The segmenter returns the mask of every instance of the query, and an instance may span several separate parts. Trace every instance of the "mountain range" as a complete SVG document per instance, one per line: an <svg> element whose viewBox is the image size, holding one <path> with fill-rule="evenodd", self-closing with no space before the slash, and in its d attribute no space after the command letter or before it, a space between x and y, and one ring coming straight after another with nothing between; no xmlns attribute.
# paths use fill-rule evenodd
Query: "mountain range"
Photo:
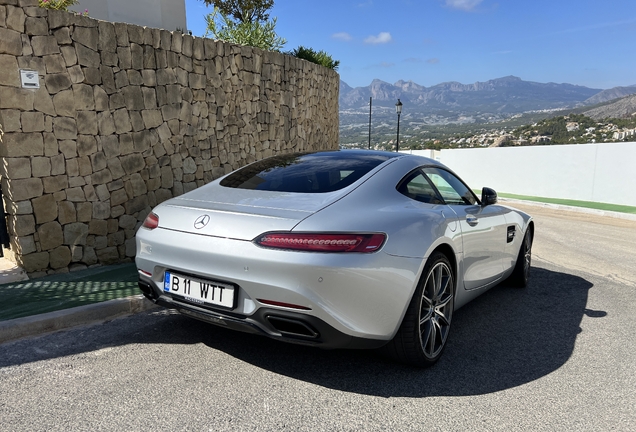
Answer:
<svg viewBox="0 0 636 432"><path fill-rule="evenodd" d="M392 84L376 79L369 86L352 88L342 80L340 84L340 95L339 100L341 112L351 110L368 109L369 98L373 97L373 107L393 108L399 98L404 105L403 112L424 118L430 116L450 122L467 118L474 122L491 121L530 111L565 109L597 104L636 93L636 85L604 90L569 84L527 82L513 75L501 78L470 84L462 84L458 82L447 82L428 87L422 86L412 81L398 81Z"/></svg>

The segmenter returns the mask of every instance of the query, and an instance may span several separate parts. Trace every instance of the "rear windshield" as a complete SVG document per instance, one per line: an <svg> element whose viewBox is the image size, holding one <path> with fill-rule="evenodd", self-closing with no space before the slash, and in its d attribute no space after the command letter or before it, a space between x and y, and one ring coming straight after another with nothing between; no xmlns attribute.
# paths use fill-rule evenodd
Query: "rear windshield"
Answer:
<svg viewBox="0 0 636 432"><path fill-rule="evenodd" d="M303 154L291 154L276 156L251 164L231 174L220 182L221 186L235 188L285 192L310 193L322 193L335 191L351 185L370 171L393 156L389 154L382 154L370 152L344 151L340 152L327 152Z"/></svg>

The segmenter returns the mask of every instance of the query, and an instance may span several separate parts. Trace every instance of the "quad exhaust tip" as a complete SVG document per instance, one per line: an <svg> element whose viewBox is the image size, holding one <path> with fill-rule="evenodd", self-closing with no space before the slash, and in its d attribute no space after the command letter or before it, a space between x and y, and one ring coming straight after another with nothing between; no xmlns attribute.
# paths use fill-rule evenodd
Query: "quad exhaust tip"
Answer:
<svg viewBox="0 0 636 432"><path fill-rule="evenodd" d="M150 300L154 300L158 297L154 289L147 282L140 280L138 282L138 286L144 296Z"/></svg>
<svg viewBox="0 0 636 432"><path fill-rule="evenodd" d="M271 325L284 336L305 338L312 339L316 339L319 337L319 333L308 324L300 320L287 318L278 316L268 315L266 318Z"/></svg>

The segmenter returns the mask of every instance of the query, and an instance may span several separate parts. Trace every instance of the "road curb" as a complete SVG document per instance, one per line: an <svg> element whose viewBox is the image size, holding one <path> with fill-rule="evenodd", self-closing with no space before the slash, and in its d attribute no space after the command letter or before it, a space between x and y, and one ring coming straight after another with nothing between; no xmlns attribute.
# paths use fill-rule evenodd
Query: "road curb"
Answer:
<svg viewBox="0 0 636 432"><path fill-rule="evenodd" d="M561 210L588 214L597 216L608 217L627 220L636 221L636 214L624 213L607 210L595 209L560 204L546 203L535 201L523 200L503 197L499 197L499 201L503 204L508 204L514 207L515 202L528 205L542 207L557 210Z"/></svg>
<svg viewBox="0 0 636 432"><path fill-rule="evenodd" d="M78 307L10 320L0 322L0 344L18 339L66 329L77 326L99 323L123 316L130 315L156 308L156 305L141 295L137 295Z"/></svg>

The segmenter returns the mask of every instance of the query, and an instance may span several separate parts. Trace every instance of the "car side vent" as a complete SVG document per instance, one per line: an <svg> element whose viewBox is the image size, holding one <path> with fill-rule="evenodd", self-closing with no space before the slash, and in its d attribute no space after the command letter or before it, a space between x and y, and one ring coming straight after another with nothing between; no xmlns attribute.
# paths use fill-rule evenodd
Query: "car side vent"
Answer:
<svg viewBox="0 0 636 432"><path fill-rule="evenodd" d="M508 226L507 231L507 243L509 243L513 241L516 233L516 229L515 226Z"/></svg>

